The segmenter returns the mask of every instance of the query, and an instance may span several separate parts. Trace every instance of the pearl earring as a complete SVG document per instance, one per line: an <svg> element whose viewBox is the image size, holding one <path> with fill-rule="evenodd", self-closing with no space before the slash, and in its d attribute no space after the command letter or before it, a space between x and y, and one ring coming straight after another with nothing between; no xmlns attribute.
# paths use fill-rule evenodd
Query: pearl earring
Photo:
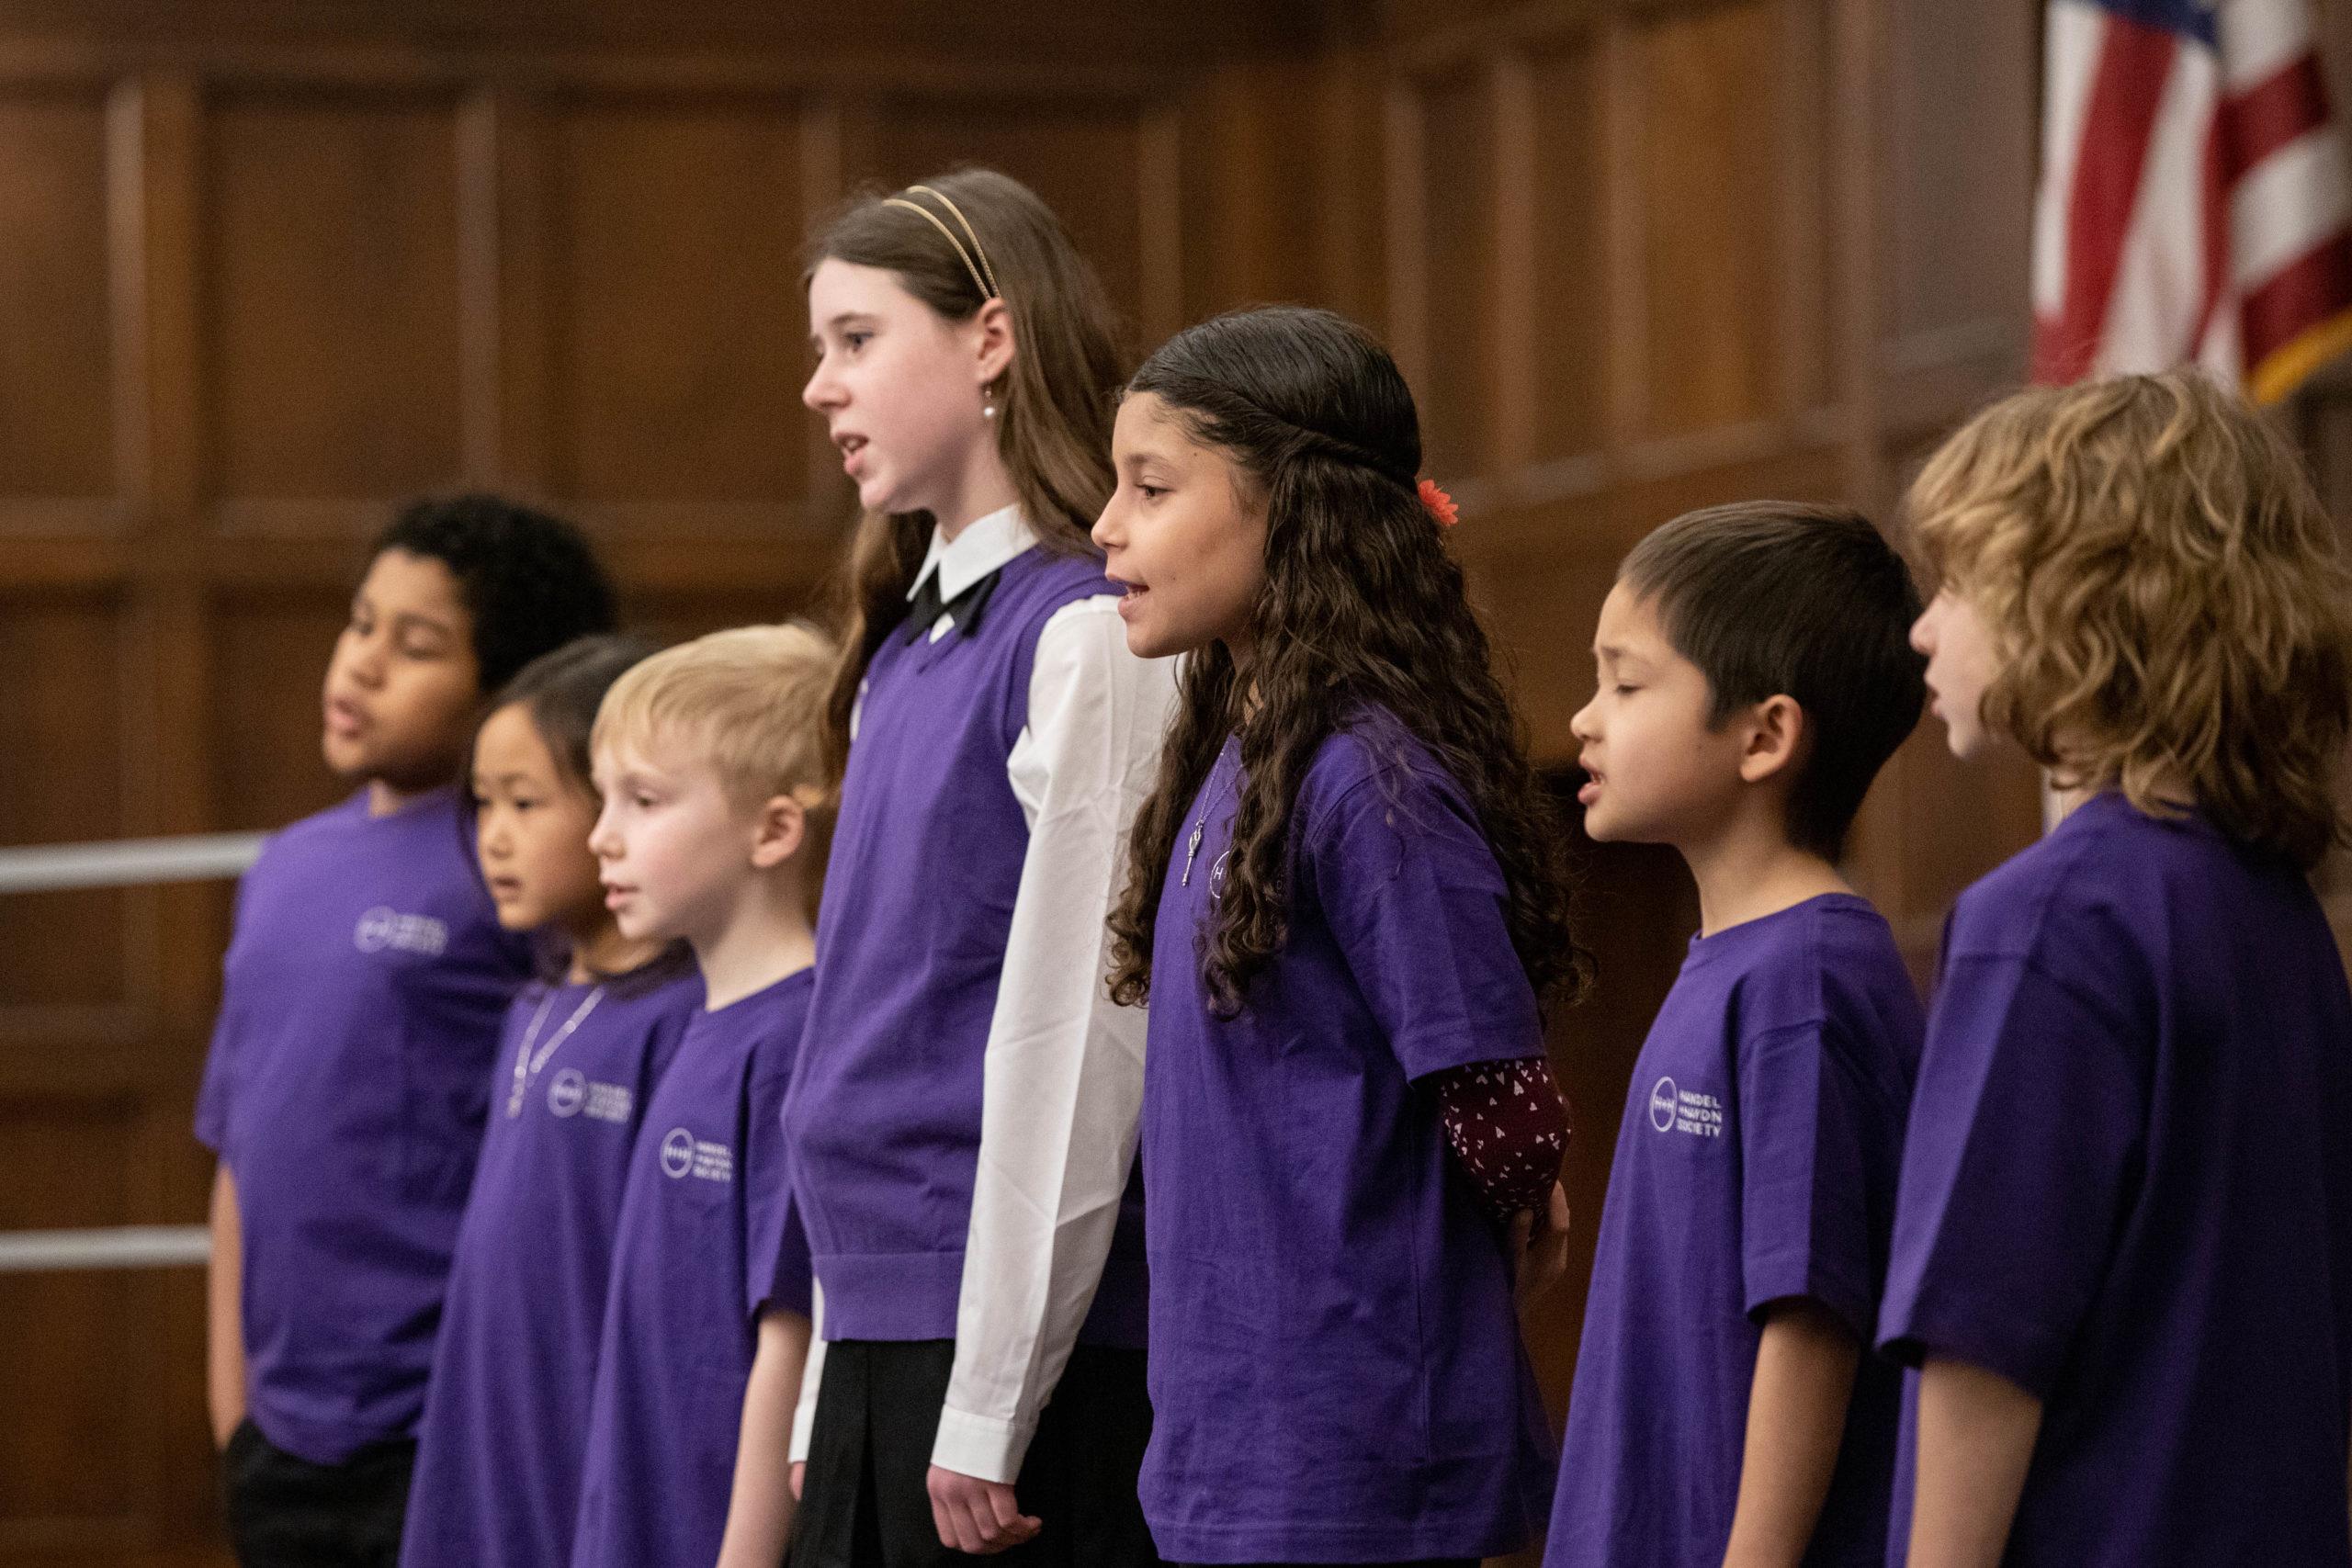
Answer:
<svg viewBox="0 0 2352 1568"><path fill-rule="evenodd" d="M983 388L984 405L982 412L984 418L993 419L997 412L993 400L992 390Z"/></svg>

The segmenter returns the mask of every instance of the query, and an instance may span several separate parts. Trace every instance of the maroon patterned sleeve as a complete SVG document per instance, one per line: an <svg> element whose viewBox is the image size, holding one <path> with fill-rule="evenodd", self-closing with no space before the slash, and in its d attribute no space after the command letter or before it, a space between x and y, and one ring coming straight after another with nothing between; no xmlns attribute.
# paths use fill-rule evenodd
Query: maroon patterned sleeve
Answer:
<svg viewBox="0 0 2352 1568"><path fill-rule="evenodd" d="M1558 1175L1570 1129L1568 1109L1543 1056L1469 1065L1436 1073L1420 1082L1437 1100L1441 1120L1455 1156L1491 1214L1506 1219L1521 1212L1544 1209Z"/></svg>

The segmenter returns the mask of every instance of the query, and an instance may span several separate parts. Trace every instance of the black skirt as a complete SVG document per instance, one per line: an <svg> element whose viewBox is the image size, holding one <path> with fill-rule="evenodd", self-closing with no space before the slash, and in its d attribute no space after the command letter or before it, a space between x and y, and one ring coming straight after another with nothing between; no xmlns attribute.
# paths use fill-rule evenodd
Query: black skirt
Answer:
<svg viewBox="0 0 2352 1568"><path fill-rule="evenodd" d="M912 1568L978 1561L941 1543L932 1512L926 1476L955 1356L953 1340L894 1342L842 1340L828 1344L800 1503L786 1559L787 1568ZM1136 1479L1151 1427L1143 1351L1078 1346L1045 1412L1013 1487L1021 1510L1043 1522L1036 1539L987 1560L1013 1568L1161 1568L1136 1497Z"/></svg>

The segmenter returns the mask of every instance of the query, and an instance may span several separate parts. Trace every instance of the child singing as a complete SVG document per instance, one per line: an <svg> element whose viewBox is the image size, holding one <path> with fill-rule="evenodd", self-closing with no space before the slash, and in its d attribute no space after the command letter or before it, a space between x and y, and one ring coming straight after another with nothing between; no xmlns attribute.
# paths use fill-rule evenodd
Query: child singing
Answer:
<svg viewBox="0 0 2352 1568"><path fill-rule="evenodd" d="M2352 604L2339 540L2291 446L2267 419L2197 372L2019 393L1977 416L1929 461L1910 492L1914 525L1942 585L1913 633L1954 754L2014 745L2085 799L2057 829L1964 892L1949 920L1903 1166L1880 1339L1917 1371L1907 1385L1891 1557L1917 1568L2201 1568L2223 1562L2339 1568L2352 1559L2346 1522L2347 1401L2352 1393L2352 998L2309 867L2346 834L2338 769L2352 707Z"/></svg>
<svg viewBox="0 0 2352 1568"><path fill-rule="evenodd" d="M591 777L590 732L606 688L650 650L631 638L585 637L532 662L503 689L476 737L469 773L478 857L502 926L537 937L541 972L507 1013L479 1168L457 1239L423 1420L401 1556L413 1568L463 1562L481 1568L533 1568L569 1562L611 1255L624 1179L642 1114L702 994L690 952L624 934L609 910L587 840L600 805Z"/></svg>
<svg viewBox="0 0 2352 1568"><path fill-rule="evenodd" d="M1023 186L989 171L967 170L855 203L820 237L807 290L817 365L803 397L823 417L866 511L844 575L851 618L830 712L833 753L843 761L834 892L823 909L807 1050L786 1111L817 1277L819 1329L795 1451L807 1460L797 1568L927 1566L943 1552L1020 1550L1030 1563L1109 1568L1155 1562L1133 1487L1152 1415L1144 1390L1140 1191L1132 1180L1143 1029L1102 993L1103 919L1121 878L1128 818L1149 777L1172 691L1171 671L1130 654L1087 529L1110 490L1106 427L1117 370L1101 284L1054 215Z"/></svg>
<svg viewBox="0 0 2352 1568"><path fill-rule="evenodd" d="M501 1019L531 968L526 942L503 930L479 874L454 787L484 700L537 655L613 624L612 589L582 536L567 524L489 496L473 496L412 505L377 540L324 678L322 750L329 767L360 786L348 800L276 834L241 885L220 1008L198 1105L197 1134L220 1156L213 1202L209 1389L217 1438L227 1447L229 1535L242 1562L271 1567L390 1561L396 1555L447 1274L482 1131Z"/></svg>
<svg viewBox="0 0 2352 1568"><path fill-rule="evenodd" d="M1149 1204L1151 1441L1141 1477L1142 1504L1162 1554L1184 1563L1464 1562L1521 1549L1544 1527L1553 1453L1513 1309L1514 1236L1539 1222L1550 1245L1567 1216L1555 1179L1567 1126L1544 1059L1541 1004L1578 978L1556 813L1540 788L1442 533L1452 509L1424 483L1413 400L1389 355L1359 329L1319 310L1272 309L1221 317L1181 333L1143 365L1118 410L1114 450L1119 487L1096 527L1135 652L1189 657L1159 776L1134 831L1129 882L1114 913L1114 996L1150 1005L1142 1146Z"/></svg>

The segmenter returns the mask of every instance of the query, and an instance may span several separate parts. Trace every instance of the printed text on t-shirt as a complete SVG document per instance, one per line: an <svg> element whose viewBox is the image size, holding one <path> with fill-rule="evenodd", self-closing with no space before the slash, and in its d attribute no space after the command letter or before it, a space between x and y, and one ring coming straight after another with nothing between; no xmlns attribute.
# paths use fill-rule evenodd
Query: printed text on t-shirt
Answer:
<svg viewBox="0 0 2352 1568"><path fill-rule="evenodd" d="M1723 1136L1724 1122L1724 1108L1717 1097L1697 1091L1679 1089L1671 1076L1660 1077L1649 1094L1648 1113L1652 1127L1659 1133L1674 1133L1711 1138Z"/></svg>

